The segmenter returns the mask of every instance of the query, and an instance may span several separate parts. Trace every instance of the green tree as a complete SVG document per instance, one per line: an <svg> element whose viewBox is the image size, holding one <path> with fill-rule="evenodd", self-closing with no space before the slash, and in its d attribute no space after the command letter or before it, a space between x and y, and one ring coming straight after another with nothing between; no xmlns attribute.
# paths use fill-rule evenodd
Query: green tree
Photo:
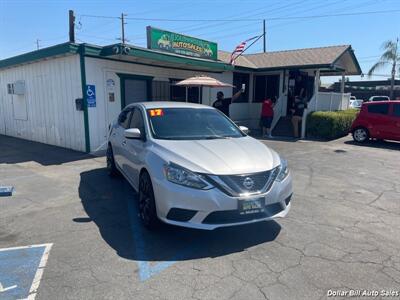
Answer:
<svg viewBox="0 0 400 300"><path fill-rule="evenodd" d="M391 79L390 98L393 99L394 86L395 82L396 73L400 73L400 68L397 67L400 65L400 55L398 51L398 44L399 40L398 38L394 41L389 40L384 42L381 48L384 51L379 60L372 66L368 72L368 76L371 76L376 70L380 69L389 65L391 66Z"/></svg>

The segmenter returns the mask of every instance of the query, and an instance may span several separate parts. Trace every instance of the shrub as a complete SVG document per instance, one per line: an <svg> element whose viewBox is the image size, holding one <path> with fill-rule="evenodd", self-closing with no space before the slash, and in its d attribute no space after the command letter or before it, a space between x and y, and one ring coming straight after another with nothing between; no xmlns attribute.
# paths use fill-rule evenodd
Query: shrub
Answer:
<svg viewBox="0 0 400 300"><path fill-rule="evenodd" d="M348 110L328 112L330 111L318 111L310 113L307 117L307 136L317 138L330 139L334 139L345 136L347 135L350 129L352 123L356 116L359 111L354 109L348 109Z"/></svg>

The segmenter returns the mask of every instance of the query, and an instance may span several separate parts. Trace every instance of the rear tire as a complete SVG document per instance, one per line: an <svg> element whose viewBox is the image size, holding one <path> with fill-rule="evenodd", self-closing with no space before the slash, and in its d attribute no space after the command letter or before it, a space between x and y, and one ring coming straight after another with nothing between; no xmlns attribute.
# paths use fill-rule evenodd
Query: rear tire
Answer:
<svg viewBox="0 0 400 300"><path fill-rule="evenodd" d="M359 127L355 129L354 129L352 133L353 138L355 142L360 143L364 143L368 141L369 139L369 133L367 128L363 127Z"/></svg>
<svg viewBox="0 0 400 300"><path fill-rule="evenodd" d="M150 176L147 172L143 172L140 177L139 182L139 214L141 221L145 227L152 230L160 226L160 222L157 215L156 208L154 193Z"/></svg>
<svg viewBox="0 0 400 300"><path fill-rule="evenodd" d="M113 152L111 144L109 144L106 153L106 158L108 175L111 177L115 177L121 175L116 167Z"/></svg>

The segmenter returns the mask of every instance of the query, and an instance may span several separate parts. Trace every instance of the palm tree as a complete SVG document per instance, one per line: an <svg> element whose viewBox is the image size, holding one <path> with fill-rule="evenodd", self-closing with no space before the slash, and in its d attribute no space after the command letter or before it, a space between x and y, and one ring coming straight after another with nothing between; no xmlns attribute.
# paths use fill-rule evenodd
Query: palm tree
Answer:
<svg viewBox="0 0 400 300"><path fill-rule="evenodd" d="M396 41L389 40L383 43L382 47L381 47L384 52L381 56L379 60L372 66L368 72L368 76L371 76L376 70L391 64L391 82L390 95L390 99L393 99L393 95L396 72L400 72L400 68L396 70L396 67L400 61L400 55L398 51L398 44L399 40L397 37Z"/></svg>

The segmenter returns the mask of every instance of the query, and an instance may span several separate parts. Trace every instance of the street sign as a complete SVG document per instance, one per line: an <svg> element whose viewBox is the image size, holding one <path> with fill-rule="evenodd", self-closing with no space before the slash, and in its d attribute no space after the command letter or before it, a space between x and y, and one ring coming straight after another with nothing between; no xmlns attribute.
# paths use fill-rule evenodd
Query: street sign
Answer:
<svg viewBox="0 0 400 300"><path fill-rule="evenodd" d="M206 59L218 60L217 59L218 52L216 43L192 37L148 26L147 29L147 45L148 49L155 49L182 55Z"/></svg>
<svg viewBox="0 0 400 300"><path fill-rule="evenodd" d="M96 107L96 96L95 85L86 85L86 94L87 106L90 107Z"/></svg>

